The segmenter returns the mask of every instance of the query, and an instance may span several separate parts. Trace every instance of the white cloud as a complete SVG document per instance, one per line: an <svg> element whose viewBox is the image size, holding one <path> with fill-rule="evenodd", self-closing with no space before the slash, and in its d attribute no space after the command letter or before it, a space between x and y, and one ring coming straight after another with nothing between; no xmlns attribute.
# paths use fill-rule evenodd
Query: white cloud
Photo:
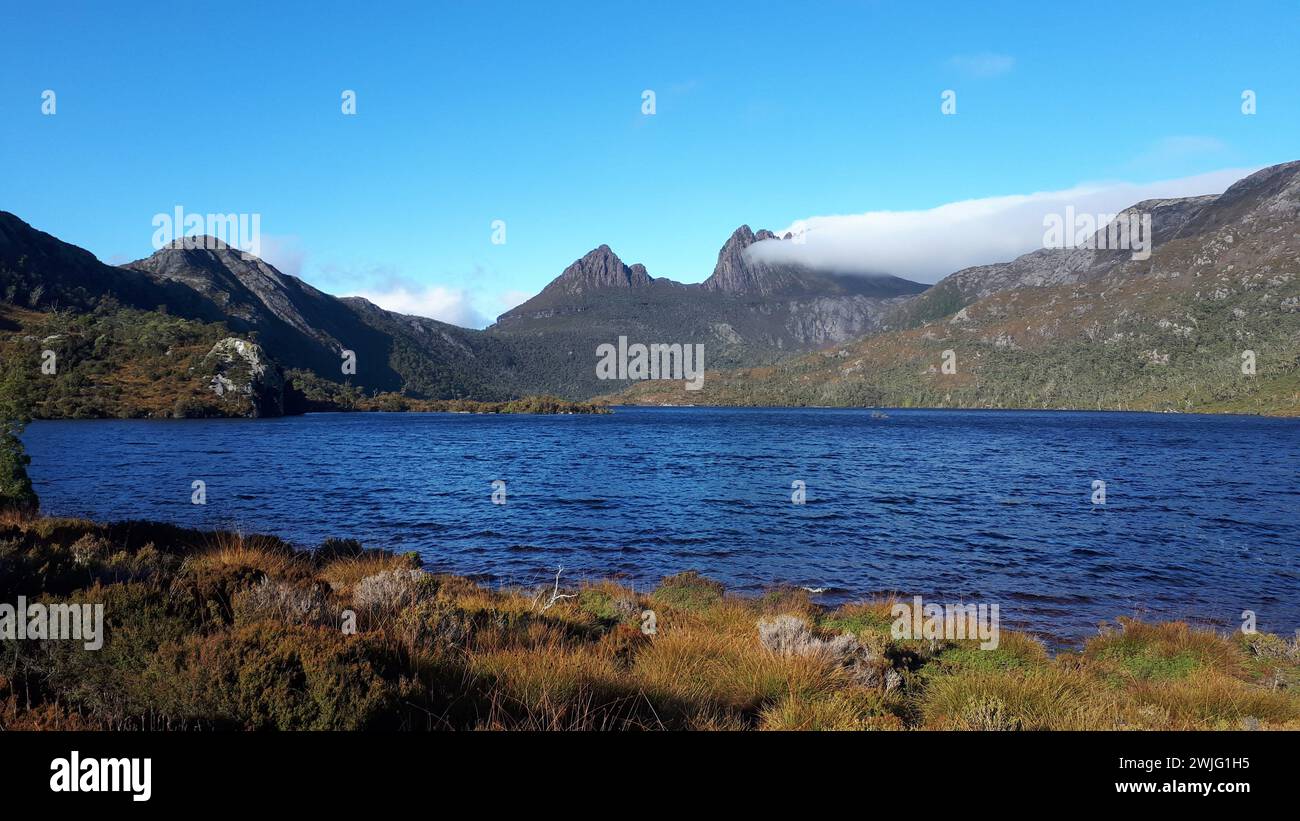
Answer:
<svg viewBox="0 0 1300 821"><path fill-rule="evenodd" d="M1014 67L1016 59L1012 56L987 52L974 54L958 55L949 59L948 64L962 73L972 77L981 78L995 77L1010 72Z"/></svg>
<svg viewBox="0 0 1300 821"><path fill-rule="evenodd" d="M859 214L811 217L775 232L779 235L804 228L804 244L774 240L754 244L748 252L763 261L804 264L811 267L853 273L892 274L929 283L968 266L1007 261L1043 246L1044 216L1063 213L1068 205L1078 214L1114 214L1145 199L1217 194L1255 169L1230 169L1201 175L1150 183L1117 182L1082 184L1066 190L966 200L924 210L904 211L876 211Z"/></svg>
<svg viewBox="0 0 1300 821"><path fill-rule="evenodd" d="M521 290L507 290L497 295L497 300L502 311L508 311L528 300L534 295L532 292Z"/></svg>
<svg viewBox="0 0 1300 821"><path fill-rule="evenodd" d="M488 324L485 314L474 305L475 289L424 283L402 273L394 266L382 263L348 263L326 262L315 267L311 278L314 285L334 294L363 298L387 310L409 315L421 316L464 327L481 329Z"/></svg>
<svg viewBox="0 0 1300 821"><path fill-rule="evenodd" d="M260 238L260 258L283 273L300 278L306 254L302 247L300 238L293 235L277 235L263 234Z"/></svg>
<svg viewBox="0 0 1300 821"><path fill-rule="evenodd" d="M471 296L467 290L435 285L423 285L401 282L395 282L382 289L356 291L348 295L362 297L385 309L399 313L427 317L463 327L481 328L489 323L471 304Z"/></svg>
<svg viewBox="0 0 1300 821"><path fill-rule="evenodd" d="M1136 156L1128 166L1133 169L1147 169L1168 167L1167 163L1176 163L1224 152L1228 147L1223 141L1215 137L1195 135L1177 135L1162 138L1153 142L1142 152Z"/></svg>

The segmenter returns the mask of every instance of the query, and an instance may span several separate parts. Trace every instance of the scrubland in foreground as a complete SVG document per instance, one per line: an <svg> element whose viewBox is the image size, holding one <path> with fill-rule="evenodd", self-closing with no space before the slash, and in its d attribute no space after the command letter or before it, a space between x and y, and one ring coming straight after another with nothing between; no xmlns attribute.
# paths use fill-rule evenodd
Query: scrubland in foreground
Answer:
<svg viewBox="0 0 1300 821"><path fill-rule="evenodd" d="M1052 656L1032 637L1003 631L998 648L981 651L975 641L900 641L890 638L890 602L877 601L824 610L799 590L776 590L757 598L730 597L719 584L689 572L667 578L652 592L637 592L610 581L554 588L495 590L462 578L423 572L416 557L363 549L357 542L332 540L308 554L273 538L199 532L156 523L101 523L14 515L0 519L0 604L18 600L104 603L106 634L102 649L88 652L78 641L0 641L0 729L388 729L1019 730L1300 728L1300 645L1269 634L1220 636L1178 623L1150 624L1120 619L1077 650ZM350 613L355 614L356 634L344 632Z"/></svg>

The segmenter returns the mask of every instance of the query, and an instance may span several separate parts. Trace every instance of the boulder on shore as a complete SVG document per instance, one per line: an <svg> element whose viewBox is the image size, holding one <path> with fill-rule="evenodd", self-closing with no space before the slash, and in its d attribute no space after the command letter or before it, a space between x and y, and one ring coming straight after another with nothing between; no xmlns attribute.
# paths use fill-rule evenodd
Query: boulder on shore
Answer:
<svg viewBox="0 0 1300 821"><path fill-rule="evenodd" d="M247 416L254 417L281 416L284 412L285 383L276 364L270 360L260 346L250 341L234 337L228 337L217 342L204 359L204 365L212 374L208 387L223 400L235 399L248 401Z"/></svg>

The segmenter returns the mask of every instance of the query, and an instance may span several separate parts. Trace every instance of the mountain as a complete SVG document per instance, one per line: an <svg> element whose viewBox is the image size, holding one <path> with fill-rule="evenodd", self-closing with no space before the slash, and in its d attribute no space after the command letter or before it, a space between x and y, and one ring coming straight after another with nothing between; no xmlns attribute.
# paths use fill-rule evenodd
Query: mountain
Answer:
<svg viewBox="0 0 1300 821"><path fill-rule="evenodd" d="M786 405L1076 408L1300 414L1300 161L1260 170L1216 196L1142 202L1125 211L1151 213L1154 243L1148 259L1118 250L1038 250L1009 262L958 271L918 297L898 305L886 321L892 328L828 349L783 360L769 367L708 372L701 390L687 393L678 382L637 382L615 398L619 402Z"/></svg>
<svg viewBox="0 0 1300 821"><path fill-rule="evenodd" d="M767 404L1220 408L1286 413L1295 403L1298 350L1300 162L1258 171L1217 196L1145 201L1119 215L1150 215L1154 242L1146 259L1124 250L1041 249L1007 262L959 270L930 288L893 276L852 276L766 262L755 245L796 240L742 225L721 245L712 274L701 284L684 284L626 263L606 244L577 259L539 293L482 331L388 311L362 299L334 297L215 240L175 244L126 266L114 266L0 211L0 334L21 335L18 356L36 356L37 332L57 340L63 314L89 318L71 330L77 364L58 384L59 406L75 413L133 412L124 403L149 377L125 359L111 361L129 373L128 388L106 386L96 365L107 338L158 368L177 368L150 400L149 413L193 387L194 380L216 378L212 348L242 340L257 344L269 362L368 392L400 392L417 399L500 400L544 392L575 400L614 393L621 387L596 378L597 348L625 336L629 343L702 344L709 375L703 391L685 394L678 383L634 385L620 401ZM1257 359L1258 373L1242 381L1239 360L1248 351ZM954 375L938 369L942 353L952 350L960 363ZM356 374L342 373L343 351L356 353Z"/></svg>
<svg viewBox="0 0 1300 821"><path fill-rule="evenodd" d="M1107 235L1107 226L1095 231L1093 247L1039 249L1021 256L1011 262L971 267L950 274L917 299L900 306L884 323L888 327L912 327L922 322L948 315L971 303L995 293L1023 287L1037 287L1073 283L1101 277L1132 259L1131 251L1107 248L1101 239ZM1112 223L1117 224L1135 215L1150 215L1152 251L1187 232L1192 218L1217 200L1214 195L1142 201L1118 214Z"/></svg>
<svg viewBox="0 0 1300 821"><path fill-rule="evenodd" d="M651 284L652 278L648 274L644 265L638 264L627 266L612 252L608 245L601 245L570 265L543 290L543 294L576 296L606 288L636 288Z"/></svg>
<svg viewBox="0 0 1300 821"><path fill-rule="evenodd" d="M125 266L108 266L83 250L37 230L11 214L0 212L0 286L7 302L27 308L89 310L107 296L130 308L151 311L161 307L171 315L225 326L232 334L254 338L277 364L373 391L402 392L417 398L499 400L544 392L578 400L609 390L595 375L596 348L623 335L634 341L706 345L709 362L727 366L771 362L788 353L846 339L877 329L888 308L925 287L896 277L848 277L756 263L747 251L753 243L776 236L742 226L723 244L712 276L703 284L689 285L651 276L643 264L626 264L605 244L576 260L532 299L500 317L495 325L483 332L387 311L362 299L333 297L257 258L209 237L183 239ZM356 374L342 374L342 352L356 353Z"/></svg>
<svg viewBox="0 0 1300 821"><path fill-rule="evenodd" d="M275 362L287 368L308 370L335 381L349 381L369 391L405 391L418 398L501 400L515 395L508 385L514 373L527 371L515 364L510 344L479 331L386 311L362 299L334 297L210 236L169 244L147 258L121 266L106 265L86 251L36 229L9 212L0 212L0 293L6 303L26 308L89 311L107 297L128 308L152 311L161 308L171 315L206 323L221 323L233 334L255 337ZM356 354L356 374L342 373L343 350Z"/></svg>
<svg viewBox="0 0 1300 821"><path fill-rule="evenodd" d="M386 364L401 381L398 387L388 389L419 398L436 399L472 399L480 401L498 401L539 393L529 388L529 369L527 361L521 361L513 344L478 330L464 328L424 317L401 314L383 309L360 297L345 297L338 300L368 328L386 340Z"/></svg>
<svg viewBox="0 0 1300 821"><path fill-rule="evenodd" d="M282 365L341 376L341 350L348 349L357 352L359 382L376 389L397 390L402 384L401 376L389 366L387 353L392 340L362 321L348 306L293 276L283 274L267 263L228 246L214 238L204 237L195 242L180 240L124 267L127 272L141 272L155 282L181 284L199 295L236 333L256 332L259 340Z"/></svg>
<svg viewBox="0 0 1300 821"><path fill-rule="evenodd" d="M757 241L778 239L773 232L761 228L756 234L748 225L743 225L734 232L720 250L714 271L701 287L708 291L738 294L768 294L783 290L796 283L797 277L793 271L777 269L749 259L748 250Z"/></svg>
<svg viewBox="0 0 1300 821"><path fill-rule="evenodd" d="M538 364L538 380L531 383L532 389L582 398L610 390L595 374L596 348L626 336L630 343L704 344L707 362L721 367L770 363L785 355L875 331L889 308L927 287L895 276L868 277L835 275L786 266L770 266L754 260L749 248L765 238L780 242L772 232L741 226L723 243L712 275L702 284L686 284L650 275L642 264L627 265L607 246L600 246L573 263L535 297L500 316L487 333L519 343L521 358Z"/></svg>
<svg viewBox="0 0 1300 821"><path fill-rule="evenodd" d="M360 298L339 298L324 293L296 277L282 273L269 264L209 237L198 243L179 241L125 267L144 273L156 281L186 285L209 303L236 332L255 331L261 344L284 366L309 370L334 381L351 381L370 390L405 391L419 398L452 398L505 399L505 392L497 387L488 366L501 367L510 360L502 345L479 332L436 321L386 311ZM342 351L356 353L356 374L342 373Z"/></svg>
<svg viewBox="0 0 1300 821"><path fill-rule="evenodd" d="M192 289L174 283L160 282L142 273L103 264L89 252L36 229L11 213L0 210L0 297L6 303L39 310L64 309L87 310L103 297L110 296L127 306L150 311L162 305L205 320L216 320L221 312L208 306Z"/></svg>
<svg viewBox="0 0 1300 821"><path fill-rule="evenodd" d="M793 265L775 265L758 260L753 253L753 245L763 241L781 242L794 240L790 233L781 238L765 228L755 232L747 225L741 225L720 249L715 267L710 277L701 284L706 291L752 298L814 299L828 297L861 297L869 299L890 299L918 294L928 287L893 275L841 275ZM821 341L843 338L841 329L827 330Z"/></svg>

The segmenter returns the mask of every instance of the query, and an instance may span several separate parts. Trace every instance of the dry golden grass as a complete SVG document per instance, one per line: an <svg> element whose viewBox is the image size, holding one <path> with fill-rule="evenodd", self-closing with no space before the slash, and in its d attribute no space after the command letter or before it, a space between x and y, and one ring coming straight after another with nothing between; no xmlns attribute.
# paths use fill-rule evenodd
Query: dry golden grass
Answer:
<svg viewBox="0 0 1300 821"><path fill-rule="evenodd" d="M1229 675L1241 675L1245 659L1242 648L1232 641L1209 631L1197 630L1182 622L1151 624L1121 617L1118 621L1119 629L1088 640L1083 657L1093 661L1113 665L1118 674L1137 679L1182 678L1198 670L1212 670Z"/></svg>
<svg viewBox="0 0 1300 821"><path fill-rule="evenodd" d="M1004 633L997 651L945 650L926 685L920 702L924 727L950 729L1041 729L1064 730L1134 729L1190 730L1194 729L1291 728L1300 726L1300 693L1290 689L1271 689L1246 677L1245 652L1235 640L1180 623L1147 624L1123 618L1119 630L1090 639L1081 655L1063 654L1053 659L1021 635Z"/></svg>
<svg viewBox="0 0 1300 821"><path fill-rule="evenodd" d="M257 571L272 579L298 579L310 574L306 555L288 552L280 542L262 537L222 532L213 535L207 547L186 557L185 562L186 569L195 572L217 572L236 569L247 569Z"/></svg>
<svg viewBox="0 0 1300 821"><path fill-rule="evenodd" d="M39 518L39 513L29 509L0 506L0 526L7 527L16 527L24 529L35 520Z"/></svg>
<svg viewBox="0 0 1300 821"><path fill-rule="evenodd" d="M854 684L833 660L816 656L778 656L760 644L756 621L782 612L799 616L828 635L849 631L879 653L916 650L889 638L892 600L864 602L823 612L798 592L783 590L756 599L673 593L657 609L657 634L641 635L634 616L620 620L611 603L623 598L639 607L659 604L611 581L584 585L577 597L545 606L550 596L517 591L492 591L467 583L442 585L437 595L442 605L472 616L478 631L462 650L470 672L489 691L491 707L480 726L496 728L565 729L657 728L806 730L929 729L1073 730L1235 728L1257 721L1266 728L1300 724L1300 700L1290 692L1269 692L1240 678L1246 651L1235 641L1180 624L1122 623L1122 631L1093 638L1082 653L1052 658L1036 637L1003 631L997 649L980 650L977 642L943 643L938 650L910 654L924 666L920 674L907 673L907 686L889 694ZM361 576L393 566L380 561L367 566Z"/></svg>
<svg viewBox="0 0 1300 821"><path fill-rule="evenodd" d="M757 606L760 612L769 615L789 614L803 617L805 621L814 622L823 610L812 601L812 594L802 588L790 587L778 587L763 594L757 601Z"/></svg>
<svg viewBox="0 0 1300 821"><path fill-rule="evenodd" d="M667 701L714 705L747 714L756 712L763 705L789 695L808 697L832 692L847 685L845 673L826 660L816 657L779 657L758 644L752 613L745 631L723 629L722 624L702 622L671 625L656 636L650 645L637 654L632 673L637 683L652 699L661 698Z"/></svg>
<svg viewBox="0 0 1300 821"><path fill-rule="evenodd" d="M616 663L593 646L568 646L552 638L551 642L540 642L534 646L472 654L469 661L471 671L490 682L492 708L485 726L492 728L563 730L590 729L617 729L635 717L639 695L620 684Z"/></svg>
<svg viewBox="0 0 1300 821"><path fill-rule="evenodd" d="M592 646L567 646L553 636L539 636L536 645L472 654L470 665L472 672L493 677L506 695L529 704L560 702L567 699L581 688L610 683L616 679L617 671L612 661Z"/></svg>
<svg viewBox="0 0 1300 821"><path fill-rule="evenodd" d="M1093 730L1114 728L1118 707L1118 696L1099 687L1096 679L1080 670L1049 668L1012 672L983 670L936 677L927 684L921 703L924 728L931 729L988 730Z"/></svg>
<svg viewBox="0 0 1300 821"><path fill-rule="evenodd" d="M142 665L188 635L239 648L236 632L254 635L266 654L234 653L229 661L240 675L281 677L276 666L330 634L331 671L316 694L338 707L330 720L347 727L380 720L375 715L350 713L354 695L346 682L382 680L413 718L390 718L401 726L567 730L587 729L816 730L916 729L1033 730L1300 728L1300 646L1276 636L1222 636L1180 623L1148 624L1122 619L1118 628L1088 641L1082 652L1052 655L1032 636L1003 631L996 649L982 650L975 641L895 641L890 635L892 601L863 602L823 611L801 591L786 589L755 598L724 595L717 583L681 573L647 596L612 582L594 582L560 591L573 596L552 601L551 590L493 590L451 575L404 579L391 601L392 618L363 621L359 636L338 634L327 624L351 601L361 579L413 566L410 558L371 551L327 560L291 550L277 540L223 533L197 539L183 533L168 544L166 557L151 545L130 548L151 569L131 585L107 584L101 592L138 609L131 631L110 632L110 643L146 633L158 637L135 648ZM131 669L101 670L102 689L133 680L133 715L104 713L112 698L86 706L86 691L52 691L36 701L13 701L20 683L0 681L0 727L68 727L74 710L91 726L128 725L140 711L160 711L177 694ZM39 544L23 561L33 567L66 566L80 538L113 539L113 530L87 521L0 516L0 526L17 527ZM236 619L234 605L267 580L319 605L325 622L304 627L271 610ZM847 631L862 644L832 651L807 643L776 652L761 642L757 622L785 614L796 616L823 643ZM184 721L209 718L200 692L182 699ZM287 727L299 716L295 693L285 691ZM643 633L642 609L655 610L656 631ZM107 664L132 655L106 651L90 660ZM229 719L256 725L256 716Z"/></svg>
<svg viewBox="0 0 1300 821"><path fill-rule="evenodd" d="M903 721L890 712L881 695L859 688L852 688L809 699L789 695L763 709L760 716L760 729L786 731L845 731L868 730L900 730L904 728Z"/></svg>
<svg viewBox="0 0 1300 821"><path fill-rule="evenodd" d="M343 596L349 595L352 587L365 578L393 570L413 568L412 562L407 556L388 553L371 552L360 556L337 558L327 563L320 571L320 577L330 584L331 588Z"/></svg>
<svg viewBox="0 0 1300 821"><path fill-rule="evenodd" d="M1149 721L1153 729L1243 729L1255 723L1264 728L1300 728L1300 702L1293 694L1253 687L1232 676L1216 671L1198 671L1182 679L1170 681L1139 681L1125 694L1134 707L1132 712L1140 714Z"/></svg>

